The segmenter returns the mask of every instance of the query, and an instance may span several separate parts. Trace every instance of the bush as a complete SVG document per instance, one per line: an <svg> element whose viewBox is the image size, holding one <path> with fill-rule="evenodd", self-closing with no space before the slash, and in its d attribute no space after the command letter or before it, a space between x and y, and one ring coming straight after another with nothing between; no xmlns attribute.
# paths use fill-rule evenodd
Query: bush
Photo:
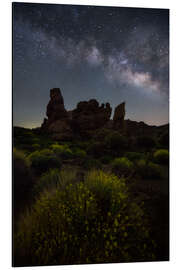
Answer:
<svg viewBox="0 0 180 270"><path fill-rule="evenodd" d="M73 157L73 154L71 150L67 145L63 145L53 144L51 147L54 153L60 158L64 159L68 159Z"/></svg>
<svg viewBox="0 0 180 270"><path fill-rule="evenodd" d="M141 136L137 138L137 143L138 147L147 148L152 148L156 146L156 142L154 138L149 136Z"/></svg>
<svg viewBox="0 0 180 270"><path fill-rule="evenodd" d="M92 171L86 176L85 181L74 185L70 184L63 189L59 189L49 192L43 193L34 205L31 212L24 214L19 223L17 232L15 235L15 259L14 257L15 266L40 265L70 264L120 262L145 261L154 259L152 243L151 237L149 237L149 230L146 224L146 220L142 208L129 198L126 186L125 179L119 179L115 176L110 174L106 174L101 171Z"/></svg>
<svg viewBox="0 0 180 270"><path fill-rule="evenodd" d="M137 172L142 178L147 179L158 179L162 178L162 168L158 165L152 162L148 162L142 159L137 162L137 166L136 170Z"/></svg>
<svg viewBox="0 0 180 270"><path fill-rule="evenodd" d="M124 157L120 158L115 158L112 163L112 169L114 173L124 175L128 175L132 173L133 169L133 164L128 158Z"/></svg>
<svg viewBox="0 0 180 270"><path fill-rule="evenodd" d="M30 166L29 162L27 158L23 152L16 149L14 149L13 152L13 199L14 215L18 214L21 209L27 204L31 196L31 192L33 185L33 179L30 170Z"/></svg>
<svg viewBox="0 0 180 270"><path fill-rule="evenodd" d="M47 172L42 175L37 181L35 186L34 187L34 192L36 195L36 196L42 192L43 191L48 191L52 190L56 188L63 188L67 185L74 182L76 178L76 174L77 172L76 170L71 168L72 169L64 169L60 171L59 169L51 169Z"/></svg>
<svg viewBox="0 0 180 270"><path fill-rule="evenodd" d="M134 162L135 161L139 160L145 157L145 154L144 153L134 152L126 152L125 155L129 160Z"/></svg>
<svg viewBox="0 0 180 270"><path fill-rule="evenodd" d="M110 133L110 134L105 137L105 141L104 141L108 148L116 152L122 151L122 150L126 149L128 145L128 141L126 137L121 135L120 133L115 131L115 132Z"/></svg>
<svg viewBox="0 0 180 270"><path fill-rule="evenodd" d="M31 163L31 166L37 175L39 175L47 171L52 168L61 168L61 162L59 158L53 153L54 152L48 149L44 149L44 150L34 152L29 155L29 159Z"/></svg>
<svg viewBox="0 0 180 270"><path fill-rule="evenodd" d="M87 149L88 154L92 155L93 157L97 158L101 157L104 153L105 151L105 147L104 143L100 142L93 142L90 144L89 145Z"/></svg>
<svg viewBox="0 0 180 270"><path fill-rule="evenodd" d="M85 150L84 150L77 148L75 149L74 149L73 153L73 157L82 159L86 158L87 155Z"/></svg>
<svg viewBox="0 0 180 270"><path fill-rule="evenodd" d="M86 159L85 159L82 165L83 165L84 169L100 169L102 168L102 164L101 163L98 159L88 158Z"/></svg>
<svg viewBox="0 0 180 270"><path fill-rule="evenodd" d="M161 144L163 148L164 147L167 148L165 147L169 148L169 132L166 132L160 136L159 140L160 146Z"/></svg>
<svg viewBox="0 0 180 270"><path fill-rule="evenodd" d="M104 156L100 159L103 164L109 164L112 160L113 158L110 156L106 155Z"/></svg>
<svg viewBox="0 0 180 270"><path fill-rule="evenodd" d="M155 150L153 157L154 155L154 160L158 163L160 164L167 165L169 164L169 151L165 149L161 149L156 151Z"/></svg>

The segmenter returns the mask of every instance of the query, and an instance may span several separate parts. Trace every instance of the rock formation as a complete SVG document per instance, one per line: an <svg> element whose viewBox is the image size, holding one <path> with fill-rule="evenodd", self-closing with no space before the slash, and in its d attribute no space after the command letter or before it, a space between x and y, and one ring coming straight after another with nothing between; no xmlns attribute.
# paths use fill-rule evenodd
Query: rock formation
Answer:
<svg viewBox="0 0 180 270"><path fill-rule="evenodd" d="M80 132L78 133L83 134L90 131L93 131L104 126L110 119L111 114L112 110L109 103L106 103L106 105L102 104L100 107L99 104L95 99L90 99L92 100L80 102L77 104L77 108L71 112L72 114L72 127L75 132Z"/></svg>
<svg viewBox="0 0 180 270"><path fill-rule="evenodd" d="M117 129L124 132L125 120L124 122L125 112L125 102L122 103L115 108L113 120L110 120L112 109L109 103L99 105L98 100L92 99L88 101L83 101L79 102L74 110L69 111L65 110L63 97L59 88L54 88L50 90L50 100L47 106L47 110L46 112L47 118L45 118L43 123L41 126L41 131L49 133L56 139L69 139L76 135L84 136L91 135L99 129L104 128L112 129Z"/></svg>
<svg viewBox="0 0 180 270"><path fill-rule="evenodd" d="M125 112L125 102L124 102L120 104L115 108L113 120L113 126L115 129L119 129L124 130L125 126L125 120L124 122Z"/></svg>
<svg viewBox="0 0 180 270"><path fill-rule="evenodd" d="M68 116L68 114L64 106L64 101L61 92L59 88L54 88L50 90L50 100L47 106L47 109L46 114L48 118L45 118L43 123L41 127L41 129L45 131L53 134L56 139L66 139L72 136L72 131L70 126L70 122Z"/></svg>

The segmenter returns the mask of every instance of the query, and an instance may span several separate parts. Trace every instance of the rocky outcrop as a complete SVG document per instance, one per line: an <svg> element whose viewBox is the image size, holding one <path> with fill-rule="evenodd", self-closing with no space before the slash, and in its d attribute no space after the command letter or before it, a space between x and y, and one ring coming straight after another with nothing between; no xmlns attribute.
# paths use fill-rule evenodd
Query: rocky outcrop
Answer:
<svg viewBox="0 0 180 270"><path fill-rule="evenodd" d="M54 88L50 90L50 100L47 106L47 110L46 112L47 118L45 118L43 123L41 126L41 131L50 133L55 138L60 140L63 139L69 139L77 135L83 136L92 135L98 130L102 128L115 129L119 130L124 133L125 127L125 123L124 119L125 115L125 102L122 103L115 108L113 120L110 120L112 109L109 103L99 105L98 100L92 99L88 101L83 101L79 102L74 110L68 111L65 109L63 97L59 88Z"/></svg>
<svg viewBox="0 0 180 270"><path fill-rule="evenodd" d="M115 129L119 129L124 130L125 128L125 120L124 122L125 114L125 102L124 102L120 104L115 108L113 120L113 126Z"/></svg>
<svg viewBox="0 0 180 270"><path fill-rule="evenodd" d="M77 108L71 112L71 114L72 120L71 120L73 131L78 132L82 135L87 132L92 131L93 131L104 126L110 119L111 114L112 110L109 103L106 103L106 105L102 104L100 107L99 104L95 99L90 99L92 100L80 102L77 104Z"/></svg>
<svg viewBox="0 0 180 270"><path fill-rule="evenodd" d="M46 114L48 118L45 118L43 124L42 123L41 129L47 132L52 133L55 138L58 139L67 139L71 137L72 136L72 132L69 119L68 114L64 106L64 102L63 97L59 88L54 88L50 90L50 100L47 106Z"/></svg>

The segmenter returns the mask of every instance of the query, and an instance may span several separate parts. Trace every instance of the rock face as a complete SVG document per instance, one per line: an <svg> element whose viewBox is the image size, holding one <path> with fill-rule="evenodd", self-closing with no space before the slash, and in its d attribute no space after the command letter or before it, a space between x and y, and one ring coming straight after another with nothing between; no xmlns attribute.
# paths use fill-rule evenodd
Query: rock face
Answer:
<svg viewBox="0 0 180 270"><path fill-rule="evenodd" d="M106 103L106 105L102 104L100 107L99 104L95 99L90 99L92 100L80 102L77 104L77 108L71 112L72 120L71 119L72 127L75 132L78 132L83 135L85 133L89 131L93 131L104 126L110 119L111 114L112 110L109 103Z"/></svg>
<svg viewBox="0 0 180 270"><path fill-rule="evenodd" d="M124 102L120 104L115 108L113 120L113 126L115 129L119 129L124 130L125 126L125 120L124 122L125 112L125 102Z"/></svg>
<svg viewBox="0 0 180 270"><path fill-rule="evenodd" d="M113 120L110 120L112 109L109 103L99 105L98 100L92 99L88 101L83 101L79 102L74 110L68 111L65 109L63 97L59 88L54 88L50 90L50 100L47 106L46 114L47 116L41 126L40 130L44 132L50 133L56 139L71 139L75 135L85 136L93 134L99 129L104 128L112 129L116 129L124 131L125 121L124 122L125 112L125 102L122 103L115 108Z"/></svg>
<svg viewBox="0 0 180 270"><path fill-rule="evenodd" d="M45 118L43 123L41 127L41 129L53 134L55 138L65 139L70 137L71 135L72 137L72 131L70 126L70 122L68 116L68 114L64 106L64 101L61 92L59 88L54 88L50 90L50 100L47 106L47 109L46 114L48 118Z"/></svg>

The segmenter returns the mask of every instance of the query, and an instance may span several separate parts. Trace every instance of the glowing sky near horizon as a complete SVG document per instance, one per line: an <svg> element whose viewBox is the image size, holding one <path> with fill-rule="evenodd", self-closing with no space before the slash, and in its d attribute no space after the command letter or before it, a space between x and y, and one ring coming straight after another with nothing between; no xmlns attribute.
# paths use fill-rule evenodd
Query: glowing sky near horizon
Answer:
<svg viewBox="0 0 180 270"><path fill-rule="evenodd" d="M100 102L109 102L113 108L120 103L126 100L126 119L146 122L151 125L162 125L169 122L169 10L159 9L121 8L84 6L13 3L13 120L15 126L33 127L40 126L45 116L46 106L49 100L49 89L59 87L64 97L66 110L74 109L79 101L95 98Z"/></svg>

